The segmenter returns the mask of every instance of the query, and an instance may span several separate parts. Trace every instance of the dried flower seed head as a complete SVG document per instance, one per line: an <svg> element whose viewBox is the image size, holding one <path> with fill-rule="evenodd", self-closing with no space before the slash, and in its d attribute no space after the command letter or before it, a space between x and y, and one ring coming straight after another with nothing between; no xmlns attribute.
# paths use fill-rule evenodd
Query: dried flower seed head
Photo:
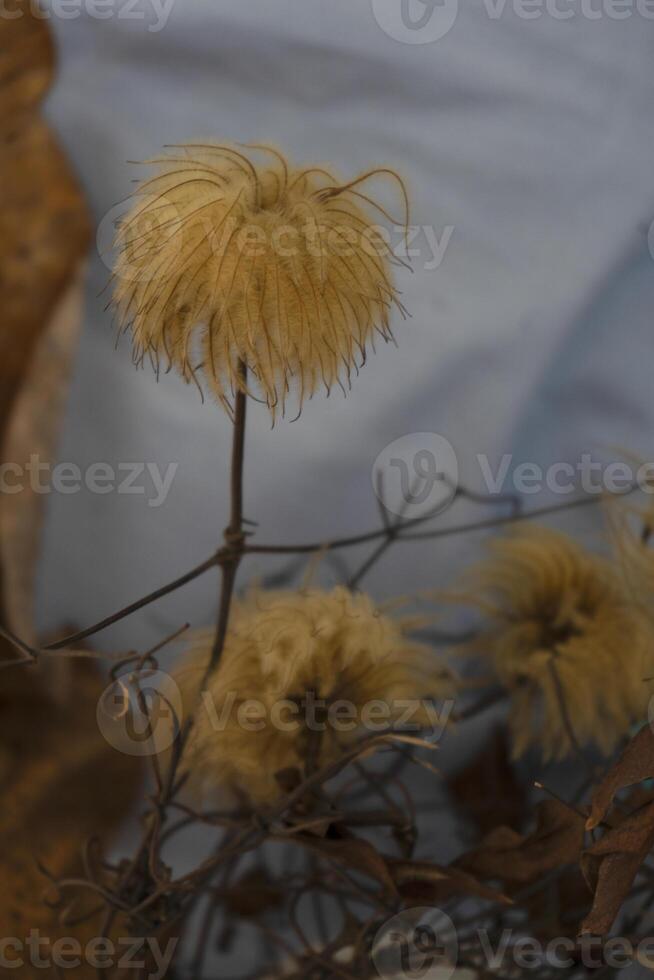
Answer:
<svg viewBox="0 0 654 980"><path fill-rule="evenodd" d="M602 558L588 553L565 535L545 528L533 526L520 529L490 544L492 557L470 572L465 599L485 612L488 621L467 648L482 655L491 655L498 678L510 691L515 755L520 755L531 745L539 746L545 759L562 758L571 752L570 728L578 745L594 743L607 755L634 721L645 718L650 686L645 679L652 673L653 635L646 620L625 593L615 569Z"/></svg>
<svg viewBox="0 0 654 980"><path fill-rule="evenodd" d="M608 499L606 511L609 530L618 567L629 597L650 620L654 623L654 508L650 501L645 508L619 499Z"/></svg>
<svg viewBox="0 0 654 980"><path fill-rule="evenodd" d="M248 390L239 370L240 361L250 370L250 394L260 393L273 417L283 412L294 382L299 406L320 387L348 386L376 332L386 341L392 338L389 316L393 304L403 311L389 271L394 259L385 229L374 224L375 217L392 217L364 191L365 182L377 175L395 179L401 190L408 225L408 204L403 182L392 170L376 169L344 184L325 167L296 168L271 148L189 144L162 158L149 161L159 172L140 184L136 203L118 229L114 300L122 327L132 329L135 362L176 368L187 381L198 380L199 372L228 411L235 389Z"/></svg>
<svg viewBox="0 0 654 980"><path fill-rule="evenodd" d="M297 768L300 772L336 759L352 740L393 725L407 714L407 698L412 708L411 724L426 725L425 700L450 690L451 676L429 649L406 638L404 623L379 611L368 597L339 587L331 591L257 592L234 604L231 625L222 658L207 687L211 710L199 709L189 744L189 765L195 781L205 791L234 787L260 803L281 795L276 773ZM213 633L200 634L176 676L186 705L191 709L210 656Z"/></svg>

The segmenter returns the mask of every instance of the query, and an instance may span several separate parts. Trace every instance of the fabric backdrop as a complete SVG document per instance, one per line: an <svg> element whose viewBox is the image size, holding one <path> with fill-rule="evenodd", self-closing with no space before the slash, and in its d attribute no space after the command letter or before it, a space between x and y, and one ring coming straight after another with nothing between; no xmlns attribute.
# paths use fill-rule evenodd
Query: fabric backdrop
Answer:
<svg viewBox="0 0 654 980"><path fill-rule="evenodd" d="M573 0L547 10L573 10L570 18L519 16L519 5L468 0L442 38L458 7L412 0L404 24L397 0L333 0L328 4L298 0L177 0L167 11L153 0L116 4L98 20L88 2L79 16L51 18L60 46L60 78L47 108L84 183L105 251L116 207L140 171L128 163L155 154L166 144L206 138L276 143L298 161L330 161L346 176L380 163L404 174L412 197L412 223L432 229L416 233L412 275L401 270L399 285L412 319L394 321L398 349L383 346L367 363L348 398L317 396L296 423L281 422L271 433L265 409L253 405L248 422L246 510L263 540L296 540L356 532L378 521L370 477L373 460L389 442L408 433L439 432L453 444L465 482L484 489L477 453L485 453L494 469L504 453L546 465L619 445L650 458L654 450L651 339L654 267L647 236L654 213L654 22L635 8L620 20L607 0L584 5L601 13L591 20ZM40 627L92 621L174 577L209 555L225 522L229 425L223 413L176 377L134 371L126 341L117 349L102 289L110 273L95 249L91 258L85 325L59 458L86 467L93 462L178 464L170 491L161 507L145 475L146 494L51 494L38 606ZM367 580L379 597L444 583L477 550L479 535L437 543L397 546ZM213 617L216 577L209 576L102 635L107 650L153 642L188 619L197 626ZM275 565L250 559L243 574L266 576ZM446 246L439 265L432 244ZM462 507L441 520L467 516ZM324 581L340 572L325 568Z"/></svg>

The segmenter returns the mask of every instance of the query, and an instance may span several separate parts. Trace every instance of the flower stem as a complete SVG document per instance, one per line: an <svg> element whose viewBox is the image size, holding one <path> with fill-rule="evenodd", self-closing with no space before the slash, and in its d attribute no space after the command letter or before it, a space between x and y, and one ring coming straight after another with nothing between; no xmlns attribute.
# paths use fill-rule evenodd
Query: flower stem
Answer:
<svg viewBox="0 0 654 980"><path fill-rule="evenodd" d="M224 533L226 552L225 558L221 563L221 583L219 609L216 631L208 673L212 672L218 664L224 648L229 622L229 617L237 572L243 553L245 538L243 531L243 482L246 406L245 384L247 369L244 362L239 363L239 372L242 385L236 392L233 431L231 470L231 491L230 522Z"/></svg>

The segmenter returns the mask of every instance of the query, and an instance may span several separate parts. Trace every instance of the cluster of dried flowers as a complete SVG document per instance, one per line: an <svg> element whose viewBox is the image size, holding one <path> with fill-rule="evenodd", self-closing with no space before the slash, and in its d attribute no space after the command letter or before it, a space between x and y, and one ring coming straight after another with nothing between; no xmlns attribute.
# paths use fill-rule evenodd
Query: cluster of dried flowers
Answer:
<svg viewBox="0 0 654 980"><path fill-rule="evenodd" d="M224 950L244 920L259 928L265 965L250 976L370 977L380 972L377 941L390 917L418 906L439 905L456 919L460 965L480 977L489 975L478 927L495 943L506 926L541 937L575 936L568 977L586 971L579 934L606 937L628 897L654 895L648 857L654 841L654 736L646 723L654 669L654 553L649 547L650 523L613 504L608 509L614 556L592 553L558 531L523 522L491 542L487 559L465 576L459 592L439 597L449 610L462 603L477 612L473 635L444 658L436 651L438 636L346 584L327 592L313 587L232 595L238 563L245 554L307 554L369 542L376 549L354 581L398 539L416 537L430 518L385 520L380 531L314 545L256 545L244 537L241 514L243 438L247 396L261 396L274 420L292 393L301 402L321 385L349 382L376 330L388 340L390 306L398 303L387 241L373 223L373 212L388 213L361 188L380 169L343 184L325 167L294 168L272 148L194 145L156 161L158 173L141 185L139 199L119 229L116 296L121 322L133 332L135 358L176 368L187 381L200 373L235 420L231 519L223 548L170 589L213 566L223 573L217 628L194 637L176 672L184 703L184 721L170 755L152 759L156 791L145 814L145 835L135 858L117 865L88 858L88 891L104 900L106 934L121 921L140 934L183 934L191 944L188 975L200 980L209 944ZM428 728L428 705L450 698L457 702L450 723L456 730L497 701L507 703L507 728L464 772L446 782L426 758L436 745L417 730L407 731L399 707L415 701L414 726ZM418 765L436 790L425 814L442 807L442 787L448 784L454 807L477 830L475 846L447 865L435 862L433 840L419 837L420 819L404 778L405 769ZM513 760L527 754L540 775L549 760L568 760L580 782L570 803L553 796L539 803ZM200 824L214 828L220 839L198 868L175 877L166 856L173 841ZM308 854L306 863L275 876L262 855L239 877L239 862L274 841ZM138 678L157 665L156 651L123 659L113 670ZM437 933L419 943L415 976L442 944ZM369 704L385 707L383 730L368 731L361 718ZM622 927L637 937L643 929L642 906L623 914ZM206 903L202 928L187 930L186 923L200 901ZM320 709L314 727L296 710L309 700ZM330 710L348 704L347 727L330 722ZM626 750L606 775L599 762L618 748ZM80 891L80 881L57 883L64 908L69 890ZM540 979L552 975L547 960L532 970ZM483 683L470 674L470 663L484 673ZM300 907L310 895L313 913ZM519 976L514 963L502 975Z"/></svg>
<svg viewBox="0 0 654 980"><path fill-rule="evenodd" d="M619 564L587 551L569 537L540 525L529 525L491 541L489 558L467 573L464 592L443 597L475 607L483 614L472 639L461 646L448 664L430 646L410 640L411 619L407 624L377 610L369 596L339 587L332 591L256 592L233 604L231 623L218 669L205 680L214 638L210 630L197 636L176 674L188 712L197 701L203 681L214 708L212 715L202 711L187 748L194 780L211 789L232 787L260 802L277 798L281 791L275 774L291 769L302 770L310 749L305 724L289 706L304 708L309 697L326 713L331 704L352 704L354 712L340 732L326 724L313 764L331 762L366 729L355 722L371 702L385 704L388 727L401 716L407 699L439 701L464 689L466 681L457 681L451 663L463 657L491 661L492 679L508 696L514 757L534 748L544 761L564 759L592 745L608 757L634 726L646 720L654 673L654 633L652 621L627 588ZM625 548L637 565L654 560L641 542L632 555L633 540L620 537L622 568L631 568ZM252 724L244 727L238 713L244 702L253 708ZM224 716L220 731L216 730L215 711ZM411 720L425 720L424 710Z"/></svg>

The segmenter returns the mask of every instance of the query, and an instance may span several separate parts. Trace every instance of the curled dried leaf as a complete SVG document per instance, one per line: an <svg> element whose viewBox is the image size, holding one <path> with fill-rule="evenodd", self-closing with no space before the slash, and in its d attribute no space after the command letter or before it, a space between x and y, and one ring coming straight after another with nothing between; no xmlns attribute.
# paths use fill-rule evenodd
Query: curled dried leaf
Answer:
<svg viewBox="0 0 654 980"><path fill-rule="evenodd" d="M557 800L545 800L539 806L537 812L537 827L530 835L524 836L505 826L499 827L490 833L479 846L458 859L457 866L473 874L516 884L527 884L553 869L576 863L580 859L584 837L584 816Z"/></svg>
<svg viewBox="0 0 654 980"><path fill-rule="evenodd" d="M617 761L609 770L593 795L591 812L586 825L589 830L598 826L608 812L615 796L620 790L654 777L654 733L649 725L645 725L629 743Z"/></svg>
<svg viewBox="0 0 654 980"><path fill-rule="evenodd" d="M435 903L448 900L455 896L467 895L506 905L512 904L510 898L485 884L473 875L455 866L444 866L422 861L406 861L390 860L389 865L399 892L405 900Z"/></svg>
<svg viewBox="0 0 654 980"><path fill-rule="evenodd" d="M617 827L610 830L583 854L581 865L585 878L594 892L593 906L580 931L597 935L607 934L631 890L635 878L642 864L654 845L654 802L631 814Z"/></svg>

